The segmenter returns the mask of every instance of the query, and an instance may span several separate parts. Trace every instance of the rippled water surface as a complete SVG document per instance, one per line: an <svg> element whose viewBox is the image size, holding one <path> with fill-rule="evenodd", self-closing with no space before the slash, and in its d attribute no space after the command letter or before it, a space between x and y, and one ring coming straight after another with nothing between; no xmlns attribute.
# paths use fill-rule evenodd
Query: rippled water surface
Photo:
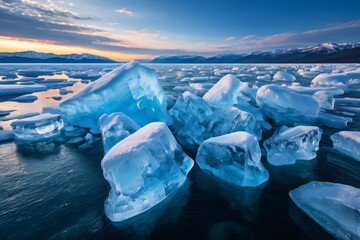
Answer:
<svg viewBox="0 0 360 240"><path fill-rule="evenodd" d="M360 188L360 162L341 155L333 150L329 136L338 130L321 126L323 134L317 158L311 161L298 161L295 165L277 167L269 165L264 157L262 161L270 174L269 182L255 188L237 188L221 182L201 172L197 166L192 169L186 182L178 191L163 202L147 212L120 224L111 223L106 217L103 211L103 205L110 187L103 177L100 163L103 156L103 151L100 141L94 148L83 150L62 145L44 144L31 148L19 148L12 142L0 144L0 239L133 239L137 238L162 239L331 239L331 237L292 203L288 195L289 191L312 180L336 182ZM271 65L148 65L157 71L167 93L176 97L185 90L193 90L199 95L206 93L203 83L215 83L228 71L236 75L243 81L260 86L270 81L256 81L256 76L285 68L294 74L301 85L308 86L311 81L296 74L297 69L310 67L297 65L278 65L270 68ZM51 69L55 73L51 76L38 76L47 79L64 79L64 81L76 81L73 86L66 88L78 92L94 79L68 77L73 73L87 72L104 74L117 66L112 64L72 65L59 65L0 65L0 73L15 73L20 69ZM0 104L0 111L15 110L9 114L0 118L0 126L8 129L12 120L27 114L41 111L42 107L55 106L73 94L62 95L60 102L50 97L60 96L58 89L52 89L45 92L34 93L39 99L32 103L18 103L2 97ZM348 130L360 130L360 113L344 112L337 106L332 113L353 118L353 122L348 125ZM355 91L342 96L360 98L359 93ZM189 79L200 76L208 78ZM194 153L188 153L194 159Z"/></svg>

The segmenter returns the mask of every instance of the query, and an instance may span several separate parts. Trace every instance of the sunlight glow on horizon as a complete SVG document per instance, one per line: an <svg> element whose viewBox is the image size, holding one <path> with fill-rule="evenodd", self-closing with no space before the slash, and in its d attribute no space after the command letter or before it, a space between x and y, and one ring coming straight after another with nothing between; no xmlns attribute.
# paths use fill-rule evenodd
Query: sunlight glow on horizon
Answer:
<svg viewBox="0 0 360 240"><path fill-rule="evenodd" d="M94 49L78 46L70 46L60 45L55 42L42 40L30 39L15 38L0 36L0 52L12 52L29 51L33 51L60 54L71 54L73 53L78 54L87 53L105 57L115 60L120 61L128 61L136 59L150 59L154 57L150 55L131 54L119 52L109 51Z"/></svg>

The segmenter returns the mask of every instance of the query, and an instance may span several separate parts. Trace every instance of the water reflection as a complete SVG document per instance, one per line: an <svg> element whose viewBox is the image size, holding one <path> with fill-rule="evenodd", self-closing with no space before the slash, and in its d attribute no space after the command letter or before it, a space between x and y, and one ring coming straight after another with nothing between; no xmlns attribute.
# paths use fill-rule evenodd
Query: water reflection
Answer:
<svg viewBox="0 0 360 240"><path fill-rule="evenodd" d="M308 216L304 213L293 203L291 203L289 207L289 208L288 212L291 218L294 222L309 239L320 240L333 239L330 235Z"/></svg>
<svg viewBox="0 0 360 240"><path fill-rule="evenodd" d="M190 195L191 182L188 178L183 185L174 193L170 195L163 201L158 204L145 212L141 214L124 221L120 222L111 222L112 225L121 231L122 236L117 239L145 239L149 238L156 227L160 225L164 225L175 224L178 220L185 205L188 203Z"/></svg>
<svg viewBox="0 0 360 240"><path fill-rule="evenodd" d="M50 141L40 142L32 142L22 143L20 142L16 143L16 146L17 152L25 156L34 155L32 156L41 155L47 155L54 154L58 152L60 148L60 145L56 144L51 139Z"/></svg>
<svg viewBox="0 0 360 240"><path fill-rule="evenodd" d="M246 228L238 223L231 221L227 221L229 222L220 222L215 224L211 226L208 237L209 240L229 240L248 239L254 239L254 234Z"/></svg>
<svg viewBox="0 0 360 240"><path fill-rule="evenodd" d="M252 222L258 217L259 203L259 198L263 190L266 186L266 182L256 187L241 187L232 185L217 178L200 170L196 171L196 181L197 185L204 193L209 195L209 198L215 198L220 197L226 200L231 210L235 210L240 212L245 220Z"/></svg>
<svg viewBox="0 0 360 240"><path fill-rule="evenodd" d="M334 150L328 153L326 157L327 164L329 169L328 173L322 178L329 179L337 179L337 183L338 182L356 187L360 187L360 162L356 160L349 157L343 155Z"/></svg>

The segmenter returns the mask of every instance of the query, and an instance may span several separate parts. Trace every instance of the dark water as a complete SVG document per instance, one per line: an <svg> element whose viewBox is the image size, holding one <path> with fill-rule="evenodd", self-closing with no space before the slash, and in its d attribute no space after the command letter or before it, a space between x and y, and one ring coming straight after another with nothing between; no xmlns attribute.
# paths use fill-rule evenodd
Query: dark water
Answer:
<svg viewBox="0 0 360 240"><path fill-rule="evenodd" d="M103 205L110 188L102 175L100 164L103 154L101 144L91 149L83 150L68 147L63 145L45 144L30 148L22 148L12 143L0 144L0 239L169 239L333 239L323 230L292 203L288 195L289 191L312 180L336 182L351 185L360 189L360 163L333 151L329 136L338 130L322 127L323 135L317 158L310 161L298 161L295 165L277 167L269 165L264 157L262 160L270 175L269 181L256 188L243 188L235 187L219 181L200 171L196 164L191 171L187 181L180 190L172 195L163 202L147 212L120 224L113 224L104 216ZM355 115L353 123L348 126L349 130L360 130L359 116ZM191 157L195 158L194 153L188 153Z"/></svg>
<svg viewBox="0 0 360 240"><path fill-rule="evenodd" d="M53 153L44 156L32 155L24 156L17 151L14 143L2 145L0 167L1 171L0 228L0 239L131 239L135 238L168 239L331 239L331 237L293 205L288 195L289 191L312 180L337 182L360 187L360 163L333 152L330 148L322 147L317 158L311 161L300 161L294 165L275 168L264 161L265 167L270 171L270 178L268 182L256 188L237 188L218 181L200 171L196 165L192 171L185 185L166 202L129 222L114 226L103 214L103 204L109 190L109 186L102 176L100 165L102 151L82 151L61 146ZM329 136L324 136L324 146Z"/></svg>

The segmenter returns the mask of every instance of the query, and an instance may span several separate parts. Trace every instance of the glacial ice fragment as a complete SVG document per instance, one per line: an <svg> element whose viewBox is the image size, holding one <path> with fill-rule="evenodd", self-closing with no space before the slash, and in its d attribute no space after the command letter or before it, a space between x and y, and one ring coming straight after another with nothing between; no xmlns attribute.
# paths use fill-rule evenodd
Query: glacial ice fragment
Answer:
<svg viewBox="0 0 360 240"><path fill-rule="evenodd" d="M295 81L296 79L296 77L295 76L291 74L286 72L279 71L273 76L273 80L282 81Z"/></svg>
<svg viewBox="0 0 360 240"><path fill-rule="evenodd" d="M349 122L352 122L352 118L348 117L345 117L327 113L323 112L319 112L319 114L315 122L318 124L323 125L329 127L341 129L345 128Z"/></svg>
<svg viewBox="0 0 360 240"><path fill-rule="evenodd" d="M98 125L98 119L105 113L109 114L113 112L121 112L125 114L142 126L150 122L159 121L169 122L170 120L166 111L166 96L162 88L154 70L142 66L138 63L133 61L115 69L111 72L106 74L96 81L90 84L84 89L59 105L64 115L65 120L75 125L92 129L99 130Z"/></svg>
<svg viewBox="0 0 360 240"><path fill-rule="evenodd" d="M168 128L165 123L155 122L145 126L115 145L104 157L101 163L102 168L105 179L109 182L111 189L108 197L105 202L105 212L109 219L116 222L130 218L143 212L156 205L178 189L185 181L188 173L193 166L193 161L183 151L181 147L177 142Z"/></svg>
<svg viewBox="0 0 360 240"><path fill-rule="evenodd" d="M325 91L317 91L313 96L319 103L322 109L331 110L335 109L334 108L334 103L335 103L333 95L328 93Z"/></svg>
<svg viewBox="0 0 360 240"><path fill-rule="evenodd" d="M203 142L200 146L197 154L196 161L202 170L211 174L227 182L240 186L250 186L252 187L257 186L268 180L269 174L260 161L261 153L259 145L256 137L246 132L236 132L225 135L210 138Z"/></svg>
<svg viewBox="0 0 360 240"><path fill-rule="evenodd" d="M290 191L289 195L296 205L309 216L314 220L323 228L337 239L360 239L360 189L347 185L336 183L312 181L294 190Z"/></svg>
<svg viewBox="0 0 360 240"><path fill-rule="evenodd" d="M105 153L109 151L112 147L122 140L138 130L141 127L137 123L127 116L125 114L117 112L118 113L113 113L109 115L107 114L102 115L99 120L99 124L101 132L103 145Z"/></svg>
<svg viewBox="0 0 360 240"><path fill-rule="evenodd" d="M27 103L36 101L38 98L37 96L30 94L25 94L27 95L23 95L9 100L12 101L19 102L23 103L21 102L25 102Z"/></svg>
<svg viewBox="0 0 360 240"><path fill-rule="evenodd" d="M319 148L319 144L321 137L322 133L321 129L315 126L295 126L297 127L289 128L283 127L279 129L272 137L268 139L264 142L264 146L267 152L267 160L270 164L275 165L281 165L294 164L298 160L310 160L316 157L316 153Z"/></svg>
<svg viewBox="0 0 360 240"><path fill-rule="evenodd" d="M341 131L334 134L330 137L333 142L333 145L334 149L356 160L360 161L360 131Z"/></svg>
<svg viewBox="0 0 360 240"><path fill-rule="evenodd" d="M190 92L186 91L182 95L178 97L175 104L169 111L169 112L173 119L173 123L172 126L175 132L177 132L186 125L189 124L198 123L202 125L205 125L209 118L213 113L212 108L201 98L194 94Z"/></svg>
<svg viewBox="0 0 360 240"><path fill-rule="evenodd" d="M205 140L209 138L237 131L246 131L255 135L259 139L261 139L262 132L260 127L254 116L250 113L243 111L231 106L215 108L211 108L203 99L189 92L185 92L182 96L178 97L176 104L171 108L169 112L173 118L174 123L172 126L178 142L188 149L194 150Z"/></svg>
<svg viewBox="0 0 360 240"><path fill-rule="evenodd" d="M22 70L18 71L18 73L20 76L31 77L37 77L43 75L54 75L54 72L56 71L50 70L41 69L43 70L38 69L40 70Z"/></svg>
<svg viewBox="0 0 360 240"><path fill-rule="evenodd" d="M264 117L258 108L252 105L245 100L245 98L255 101L256 97L257 89L249 87L248 83L242 83L238 78L231 74L228 74L219 80L202 98L210 105L214 107L221 107L228 106L226 107L234 106L238 108L243 111L251 113L262 127L267 129L271 128L267 122L265 121Z"/></svg>
<svg viewBox="0 0 360 240"><path fill-rule="evenodd" d="M0 96L12 95L16 95L25 94L36 92L43 91L47 90L47 87L43 85L38 84L26 85L18 85L4 84L0 84Z"/></svg>
<svg viewBox="0 0 360 240"><path fill-rule="evenodd" d="M348 90L349 81L356 79L360 79L360 68L357 69L357 70L345 72L343 73L324 73L317 76L311 81L311 85L314 86L319 87L317 86L326 87L334 87L342 89L345 91L349 91Z"/></svg>
<svg viewBox="0 0 360 240"><path fill-rule="evenodd" d="M241 85L241 83L239 79L233 75L231 74L227 74L227 75L221 78L203 97L204 100L209 104L213 106L219 107L224 106L231 106L237 103L237 99Z"/></svg>
<svg viewBox="0 0 360 240"><path fill-rule="evenodd" d="M5 130L0 129L0 143L3 142L12 140L14 137L13 131Z"/></svg>
<svg viewBox="0 0 360 240"><path fill-rule="evenodd" d="M15 140L21 142L33 142L45 140L54 138L61 135L61 129L65 126L62 117L58 114L44 113L39 115L38 115L17 120L11 123L13 129Z"/></svg>
<svg viewBox="0 0 360 240"><path fill-rule="evenodd" d="M311 96L297 93L294 91L285 87L269 84L270 85L265 85L260 88L257 93L256 101L260 108L263 113L268 117L274 120L278 123L285 123L308 122L313 122L319 114L320 108L320 104Z"/></svg>
<svg viewBox="0 0 360 240"><path fill-rule="evenodd" d="M211 133L212 137L218 136L233 132L244 131L249 133L255 136L260 141L262 137L262 131L260 126L253 115L249 112L243 111L235 107L223 107L215 109L214 114L211 118L207 127Z"/></svg>

